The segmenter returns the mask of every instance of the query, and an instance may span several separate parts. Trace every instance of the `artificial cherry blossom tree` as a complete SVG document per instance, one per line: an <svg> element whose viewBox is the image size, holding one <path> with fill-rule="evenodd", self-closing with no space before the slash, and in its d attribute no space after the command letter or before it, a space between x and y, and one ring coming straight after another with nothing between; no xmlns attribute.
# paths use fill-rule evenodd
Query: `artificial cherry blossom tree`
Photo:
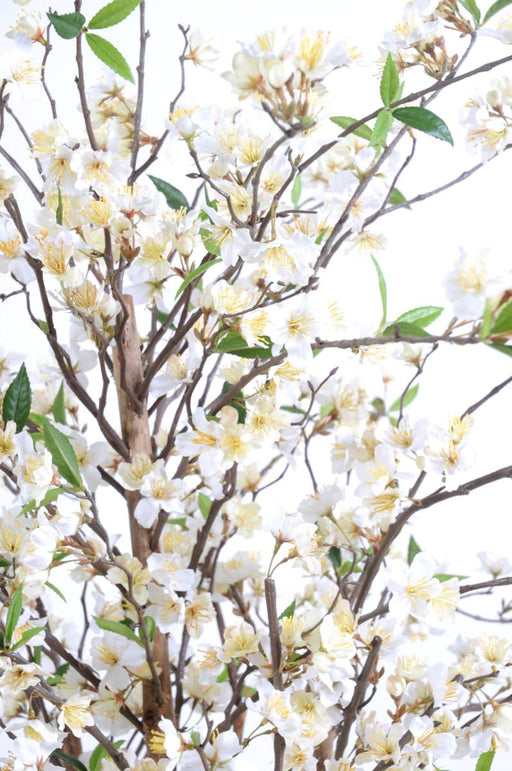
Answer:
<svg viewBox="0 0 512 771"><path fill-rule="evenodd" d="M1 374L0 681L3 767L15 771L54 769L245 769L258 757L260 767L291 770L439 769L458 757L482 771L512 743L512 645L498 626L491 634L479 623L440 655L421 641L453 630L456 613L464 613L465 597L512 585L512 563L486 551L474 576L462 576L423 550L413 525L420 512L512 476L510 464L475 475L472 430L480 408L512 382L511 376L439 426L414 405L424 372L444 345L495 349L494 356L512 355L512 270L491 247L480 254L463 242L444 275L447 306L406 307L397 318L388 318L384 238L373 226L398 209L414 207L471 176L512 146L512 82L500 44L512 42L512 2L501 0L481 10L475 0L408 0L402 21L385 35L372 65L379 77L366 115L346 117L341 96L328 90L339 69L357 70L359 52L321 32L269 32L237 50L227 77L234 91L232 104L196 107L186 85L189 66L215 66L215 45L200 33L181 26L180 90L161 98L161 125L147 124L144 97L149 32L145 0L114 0L87 19L80 0L60 12L18 9L7 35L14 46L0 64L0 266L3 303L20 304L49 360L43 367L24 351L12 352L5 333ZM469 151L479 156L453 178L425 191L419 169L410 187L418 149L429 143L433 159L442 143L454 144L452 132L433 104L441 93L460 99L460 82L488 72L487 87L460 108ZM350 318L339 299L337 285L350 279L340 257L349 251L373 262L375 285L371 312ZM62 51L82 122L77 133L67 128L69 105L55 97L49 75L55 50ZM133 69L107 35L133 11L140 19L138 64ZM45 94L47 114L25 114L19 88ZM496 38L496 56L483 64L470 65L484 35ZM506 595L497 611L486 595L486 618L508 623L512 606ZM91 83L86 68L94 54L107 66L101 83ZM175 163L162 173L170 147Z"/></svg>

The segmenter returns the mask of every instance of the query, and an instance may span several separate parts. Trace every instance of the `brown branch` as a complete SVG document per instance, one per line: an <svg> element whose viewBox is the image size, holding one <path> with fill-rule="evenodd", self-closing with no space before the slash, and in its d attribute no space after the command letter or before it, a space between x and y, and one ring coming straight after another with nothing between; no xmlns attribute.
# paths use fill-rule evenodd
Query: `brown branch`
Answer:
<svg viewBox="0 0 512 771"><path fill-rule="evenodd" d="M479 400L468 407L466 409L462 414L461 418L463 418L467 415L470 415L486 402L497 394L505 387L512 382L512 375L490 390L486 395Z"/></svg>
<svg viewBox="0 0 512 771"><path fill-rule="evenodd" d="M41 82L49 102L52 116L53 119L57 119L58 115L57 116L56 102L52 96L45 79L46 71L46 66L48 58L52 50L52 46L50 43L50 39L51 23L46 30L46 45L41 67Z"/></svg>
<svg viewBox="0 0 512 771"><path fill-rule="evenodd" d="M75 79L79 94L81 109L87 134L91 147L95 152L99 149L92 124L90 112L85 91L85 80L83 63L82 40L81 32L76 38L76 59L78 74ZM74 0L74 4L75 12L80 13L83 0Z"/></svg>
<svg viewBox="0 0 512 771"><path fill-rule="evenodd" d="M145 0L141 0L139 7L139 28L140 32L139 53L139 62L137 68L138 82L136 107L134 117L134 126L133 145L131 157L131 166L132 172L129 177L128 182L129 186L133 185L138 153L140 146L140 131L141 127L144 92L145 64L146 45L149 33L145 28Z"/></svg>
<svg viewBox="0 0 512 771"><path fill-rule="evenodd" d="M504 577L477 583L471 584L466 584L459 587L460 594L464 594L470 592L476 591L482 589L498 587L503 586L507 586L512 585L512 577Z"/></svg>

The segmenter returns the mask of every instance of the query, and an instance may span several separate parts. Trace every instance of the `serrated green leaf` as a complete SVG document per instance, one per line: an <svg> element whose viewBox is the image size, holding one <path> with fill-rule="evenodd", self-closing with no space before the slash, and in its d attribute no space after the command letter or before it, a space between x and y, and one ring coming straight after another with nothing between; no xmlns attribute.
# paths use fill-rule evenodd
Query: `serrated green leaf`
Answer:
<svg viewBox="0 0 512 771"><path fill-rule="evenodd" d="M495 750L490 750L483 753L479 756L476 766L475 771L489 771L493 762L495 754Z"/></svg>
<svg viewBox="0 0 512 771"><path fill-rule="evenodd" d="M399 335L411 337L429 337L428 332L418 325L406 322L402 322L399 324L390 324L383 330L382 335L385 336L394 336L395 332L395 328L397 328Z"/></svg>
<svg viewBox="0 0 512 771"><path fill-rule="evenodd" d="M294 615L296 607L296 602L294 599L290 604L290 605L286 607L284 611L279 615L278 619L280 620L284 618L292 618Z"/></svg>
<svg viewBox="0 0 512 771"><path fill-rule="evenodd" d="M302 179L300 174L295 177L292 188L291 193L291 200L294 207L298 208L301 197L302 189Z"/></svg>
<svg viewBox="0 0 512 771"><path fill-rule="evenodd" d="M415 385L408 389L403 397L402 406L405 407L413 401L417 394L419 389L419 385ZM392 403L389 409L390 412L399 411L400 407L401 396Z"/></svg>
<svg viewBox="0 0 512 771"><path fill-rule="evenodd" d="M48 419L45 418L43 426L43 438L46 446L52 457L52 461L57 468L62 477L74 487L82 487L82 483L78 461L74 450L68 437L52 425Z"/></svg>
<svg viewBox="0 0 512 771"><path fill-rule="evenodd" d="M118 49L103 37L92 33L86 33L85 37L89 46L95 55L114 72L130 82L134 83L134 78L129 66L125 59Z"/></svg>
<svg viewBox="0 0 512 771"><path fill-rule="evenodd" d="M460 4L467 10L470 12L472 16L476 23L480 23L481 13L475 1L476 0L459 0Z"/></svg>
<svg viewBox="0 0 512 771"><path fill-rule="evenodd" d="M66 424L65 396L64 386L64 382L61 382L61 384L54 401L52 411L55 421L64 425Z"/></svg>
<svg viewBox="0 0 512 771"><path fill-rule="evenodd" d="M395 205L401 204L406 202L406 197L397 188L393 188L390 195L388 200L388 204ZM408 205L403 208L411 209L412 208Z"/></svg>
<svg viewBox="0 0 512 771"><path fill-rule="evenodd" d="M173 209L178 209L182 208L189 209L189 205L187 199L180 190L166 181L151 175L147 175L159 192L161 192L165 196L168 206Z"/></svg>
<svg viewBox="0 0 512 771"><path fill-rule="evenodd" d="M2 408L2 417L5 425L10 419L16 423L16 433L19 433L23 428L30 414L31 400L31 390L30 383L26 369L25 364L23 363L14 379L5 392Z"/></svg>
<svg viewBox="0 0 512 771"><path fill-rule="evenodd" d="M72 766L77 771L87 771L86 767L81 761L74 757L56 748L51 754L49 758L54 760L61 761L66 765ZM61 765L60 763L57 765Z"/></svg>
<svg viewBox="0 0 512 771"><path fill-rule="evenodd" d="M491 335L496 334L500 334L512 330L512 302L510 302L503 307L498 316L496 320L492 326L490 332Z"/></svg>
<svg viewBox="0 0 512 771"><path fill-rule="evenodd" d="M67 602L66 598L65 596L58 587L57 587L52 583L46 580L45 585L61 598L66 604Z"/></svg>
<svg viewBox="0 0 512 771"><path fill-rule="evenodd" d="M24 631L19 640L15 644L11 646L10 650L14 651L26 644L34 637L41 632L45 631L45 627L34 627Z"/></svg>
<svg viewBox="0 0 512 771"><path fill-rule="evenodd" d="M59 36L65 39L72 39L77 37L81 32L85 24L85 18L82 14L77 12L60 15L56 13L48 12L47 16Z"/></svg>
<svg viewBox="0 0 512 771"><path fill-rule="evenodd" d="M255 347L249 347L243 337L236 331L230 330L217 344L215 350L219 352L227 353L241 357L253 359L258 358L264 359L272 357L272 343L269 338L265 338L266 342L268 339L268 347L259 346Z"/></svg>
<svg viewBox="0 0 512 771"><path fill-rule="evenodd" d="M12 637L21 614L22 606L22 596L23 586L21 583L16 590L9 604L5 624L5 639L8 645L10 644Z"/></svg>
<svg viewBox="0 0 512 771"><path fill-rule="evenodd" d="M380 112L377 117L374 126L370 140L370 146L374 147L378 147L385 144L386 137L393 122L393 115L389 110L385 109Z"/></svg>
<svg viewBox="0 0 512 771"><path fill-rule="evenodd" d="M58 202L56 210L56 223L61 226L63 222L63 206L62 195L60 185L57 186L58 196Z"/></svg>
<svg viewBox="0 0 512 771"><path fill-rule="evenodd" d="M211 499L208 496L201 492L198 492L198 505L201 513L204 519L207 519L211 509L212 503Z"/></svg>
<svg viewBox="0 0 512 771"><path fill-rule="evenodd" d="M121 622L115 621L94 616L94 619L99 628L122 636L136 643L143 648L143 644L131 627Z"/></svg>
<svg viewBox="0 0 512 771"><path fill-rule="evenodd" d="M336 116L329 118L332 122L344 129L346 129L353 124L356 123L357 119L347 116ZM366 140L370 140L372 133L372 129L365 124L364 124L350 132L357 136Z"/></svg>
<svg viewBox="0 0 512 771"><path fill-rule="evenodd" d="M440 316L444 309L438 306L421 306L405 312L398 317L397 318L394 323L399 325L404 322L418 325L423 328L431 324Z"/></svg>
<svg viewBox="0 0 512 771"><path fill-rule="evenodd" d="M116 25L132 13L139 4L141 0L114 0L100 9L92 18L87 25L89 29L101 29Z"/></svg>
<svg viewBox="0 0 512 771"><path fill-rule="evenodd" d="M379 290L380 295L381 299L382 309L382 316L381 321L379 325L379 329L382 329L386 323L387 313L387 289L385 279L382 271L379 264L374 256L372 254L371 258L377 273Z"/></svg>
<svg viewBox="0 0 512 771"><path fill-rule="evenodd" d="M421 548L412 535L411 535L409 540L407 558L408 565L411 565L416 555L422 551Z"/></svg>
<svg viewBox="0 0 512 771"><path fill-rule="evenodd" d="M207 271L209 268L223 261L219 258L214 258L200 265L189 273L180 286L177 291L175 297L176 298L196 279Z"/></svg>
<svg viewBox="0 0 512 771"><path fill-rule="evenodd" d="M336 569L340 569L342 564L341 553L339 547L331 546L327 553L327 557Z"/></svg>
<svg viewBox="0 0 512 771"><path fill-rule="evenodd" d="M508 6L512 4L512 0L496 0L490 7L487 11L483 19L482 24L483 25L493 16L501 10Z"/></svg>
<svg viewBox="0 0 512 771"><path fill-rule="evenodd" d="M453 146L453 138L449 129L445 122L437 115L426 108L411 106L412 107L397 108L392 113L394 117L410 127L414 128L434 137L447 142Z"/></svg>
<svg viewBox="0 0 512 771"><path fill-rule="evenodd" d="M108 751L100 744L98 744L94 751L91 754L89 761L89 771L99 771L101 764L102 760L110 757ZM114 746L119 749L125 741L121 739L114 742Z"/></svg>
<svg viewBox="0 0 512 771"><path fill-rule="evenodd" d="M384 105L389 106L396 98L400 87L399 78L399 74L395 63L391 53L388 52L380 84L380 94Z"/></svg>

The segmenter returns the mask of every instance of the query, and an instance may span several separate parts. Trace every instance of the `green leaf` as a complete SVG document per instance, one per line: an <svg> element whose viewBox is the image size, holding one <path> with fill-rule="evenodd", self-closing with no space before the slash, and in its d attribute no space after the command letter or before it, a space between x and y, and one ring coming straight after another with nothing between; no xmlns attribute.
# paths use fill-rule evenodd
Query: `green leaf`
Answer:
<svg viewBox="0 0 512 771"><path fill-rule="evenodd" d="M486 23L489 19L501 10L508 6L512 4L512 0L496 0L490 7L487 11L482 21L482 25ZM480 771L480 769L477 770Z"/></svg>
<svg viewBox="0 0 512 771"><path fill-rule="evenodd" d="M329 118L332 122L344 129L346 129L353 124L357 122L357 119L347 116L337 116ZM370 140L372 133L372 129L365 124L364 124L350 132L366 140Z"/></svg>
<svg viewBox="0 0 512 771"><path fill-rule="evenodd" d="M512 356L512 344L511 346L500 343L491 343L490 347L499 351L507 355Z"/></svg>
<svg viewBox="0 0 512 771"><path fill-rule="evenodd" d="M72 766L77 771L87 771L86 767L81 761L70 755L61 750L57 749L51 753L50 758L54 760L61 761L66 765ZM60 763L57 765L61 765Z"/></svg>
<svg viewBox="0 0 512 771"><path fill-rule="evenodd" d="M512 302L510 302L503 307L496 320L491 328L490 335L503 333L512 330Z"/></svg>
<svg viewBox="0 0 512 771"><path fill-rule="evenodd" d="M108 751L100 744L98 744L94 751L91 754L89 761L89 771L98 771L101 767L101 763L104 758L110 758ZM121 739L114 742L114 746L118 748L122 746L125 741Z"/></svg>
<svg viewBox="0 0 512 771"><path fill-rule="evenodd" d="M449 143L453 146L453 138L449 129L445 122L438 116L426 108L412 106L410 107L398 108L393 111L393 116L404 124L421 131L429 135Z"/></svg>
<svg viewBox="0 0 512 771"><path fill-rule="evenodd" d="M246 420L247 415L247 411L245 403L243 391L239 390L236 394L233 400L229 402L229 406L231 406L237 411L238 415L238 422L244 424ZM223 385L221 393L224 394L228 392L231 388L231 384L226 380Z"/></svg>
<svg viewBox="0 0 512 771"><path fill-rule="evenodd" d="M215 350L219 352L227 353L244 358L248 358L252 359L257 358L265 359L272 357L272 343L268 337L262 338L268 343L268 347L249 347L243 337L237 331L231 330L217 343Z"/></svg>
<svg viewBox="0 0 512 771"><path fill-rule="evenodd" d="M227 666L226 664L223 670L219 675L217 678L216 682L219 683L226 682L229 678L229 671Z"/></svg>
<svg viewBox="0 0 512 771"><path fill-rule="evenodd" d="M22 596L23 586L21 583L16 590L10 602L5 623L5 637L7 644L10 644L14 632L22 611Z"/></svg>
<svg viewBox="0 0 512 771"><path fill-rule="evenodd" d="M216 264L223 261L219 258L214 258L200 265L189 273L180 286L177 291L175 297L176 298L196 279L204 273L211 267Z"/></svg>
<svg viewBox="0 0 512 771"><path fill-rule="evenodd" d="M443 308L438 306L421 306L403 313L396 319L394 323L399 325L404 322L415 324L423 328L431 324L440 316L443 311Z"/></svg>
<svg viewBox="0 0 512 771"><path fill-rule="evenodd" d="M5 568L10 566L11 564L11 562L2 557L0 559L0 568Z"/></svg>
<svg viewBox="0 0 512 771"><path fill-rule="evenodd" d="M79 12L60 15L56 13L48 12L47 15L55 30L59 36L65 39L72 39L77 37L81 32L85 23L85 17Z"/></svg>
<svg viewBox="0 0 512 771"><path fill-rule="evenodd" d="M199 231L204 245L208 252L218 257L220 256L220 249L218 245L212 236L212 231L202 227Z"/></svg>
<svg viewBox="0 0 512 771"><path fill-rule="evenodd" d="M56 223L61 226L63 222L63 206L61 190L60 185L57 186L58 194L58 202L56 210Z"/></svg>
<svg viewBox="0 0 512 771"><path fill-rule="evenodd" d="M295 177L292 188L291 193L291 200L294 207L298 208L301 197L302 189L302 179L300 174Z"/></svg>
<svg viewBox="0 0 512 771"><path fill-rule="evenodd" d="M475 771L489 771L493 762L495 754L495 750L490 750L483 753L479 756L476 766Z"/></svg>
<svg viewBox="0 0 512 771"><path fill-rule="evenodd" d="M63 680L70 667L70 663L65 663L56 668L55 672L50 676L47 679L48 684L53 686L60 684Z"/></svg>
<svg viewBox="0 0 512 771"><path fill-rule="evenodd" d="M95 55L114 72L130 82L134 83L134 78L129 66L123 56L116 47L112 45L109 41L98 35L90 33L86 33L85 37L89 46Z"/></svg>
<svg viewBox="0 0 512 771"><path fill-rule="evenodd" d="M468 578L468 576L457 574L437 573L432 576L440 582L445 582L453 578L460 580L464 580Z"/></svg>
<svg viewBox="0 0 512 771"><path fill-rule="evenodd" d="M65 493L65 490L61 488L51 488L45 495L41 501L37 505L34 499L32 499L25 504L20 511L20 515L25 515L35 509L38 509L48 505L54 502L61 494Z"/></svg>
<svg viewBox="0 0 512 771"><path fill-rule="evenodd" d="M388 200L388 204L395 205L402 204L406 202L406 198L397 188L393 188L390 195ZM411 209L412 208L408 205L403 208Z"/></svg>
<svg viewBox="0 0 512 771"><path fill-rule="evenodd" d="M88 29L100 29L116 25L128 16L140 4L140 0L113 0L97 12L88 23Z"/></svg>
<svg viewBox="0 0 512 771"><path fill-rule="evenodd" d="M61 592L61 590L60 589L50 582L46 580L45 585L61 598L66 604L67 602L65 595Z"/></svg>
<svg viewBox="0 0 512 771"><path fill-rule="evenodd" d="M211 509L212 503L211 499L208 496L201 492L198 492L198 505L201 513L204 519L207 519Z"/></svg>
<svg viewBox="0 0 512 771"><path fill-rule="evenodd" d="M408 389L405 393L402 403L402 407L406 407L408 405L413 401L417 394L419 389L419 385L415 385ZM389 409L390 412L399 411L400 408L401 396L392 403Z"/></svg>
<svg viewBox="0 0 512 771"><path fill-rule="evenodd" d="M74 487L82 487L82 483L78 461L74 450L68 438L60 431L52 425L48 419L44 419L43 438L46 446L52 457L52 460L62 477Z"/></svg>
<svg viewBox="0 0 512 771"><path fill-rule="evenodd" d="M418 325L406 322L402 322L399 324L390 324L383 330L382 335L385 336L394 336L396 328L398 330L399 335L411 337L429 337L428 333L423 328Z"/></svg>
<svg viewBox="0 0 512 771"><path fill-rule="evenodd" d="M64 382L62 381L58 392L55 398L52 410L55 421L65 425L66 423L65 397L64 386Z"/></svg>
<svg viewBox="0 0 512 771"><path fill-rule="evenodd" d="M15 651L27 643L34 637L41 632L45 630L45 627L35 627L25 630L20 638L10 649L11 651Z"/></svg>
<svg viewBox="0 0 512 771"><path fill-rule="evenodd" d="M476 22L480 23L481 13L475 1L476 0L459 0L460 4L470 12Z"/></svg>
<svg viewBox="0 0 512 771"><path fill-rule="evenodd" d="M378 276L378 282L383 312L381 321L379 325L379 329L382 329L386 323L387 313L387 289L385 279L382 271L379 264L374 256L372 254L371 258Z"/></svg>
<svg viewBox="0 0 512 771"><path fill-rule="evenodd" d="M331 546L327 553L327 557L336 569L341 568L342 562L341 556L341 552L339 547Z"/></svg>
<svg viewBox="0 0 512 771"><path fill-rule="evenodd" d="M419 545L416 541L412 535L411 535L409 540L408 551L407 557L408 565L411 565L416 555L422 551Z"/></svg>
<svg viewBox="0 0 512 771"><path fill-rule="evenodd" d="M479 339L484 340L488 337L491 327L492 323L492 319L491 315L489 298L486 298L483 315L481 327L479 333Z"/></svg>
<svg viewBox="0 0 512 771"><path fill-rule="evenodd" d="M395 62L390 52L387 56L380 84L380 94L384 105L389 106L396 98L400 87L399 78L399 74Z"/></svg>
<svg viewBox="0 0 512 771"><path fill-rule="evenodd" d="M166 199L168 206L173 209L178 209L182 208L189 209L189 205L187 200L181 191L169 183L157 177L148 174L149 178L153 183L159 192L163 193Z"/></svg>
<svg viewBox="0 0 512 771"><path fill-rule="evenodd" d="M385 144L386 137L393 122L393 115L389 110L385 109L379 113L375 122L370 141L370 146L377 147Z"/></svg>
<svg viewBox="0 0 512 771"><path fill-rule="evenodd" d="M16 423L16 433L19 433L23 428L30 414L31 400L31 390L30 383L26 369L25 364L23 363L14 379L5 392L2 408L2 417L5 425L10 419Z"/></svg>
<svg viewBox="0 0 512 771"><path fill-rule="evenodd" d="M143 648L143 644L135 633L132 628L121 622L111 620L93 616L94 619L99 628L122 636L136 643Z"/></svg>
<svg viewBox="0 0 512 771"><path fill-rule="evenodd" d="M155 632L156 626L154 619L150 616L144 616L143 622L146 629L147 634L151 643L154 639ZM140 634L141 640L143 640L142 629Z"/></svg>
<svg viewBox="0 0 512 771"><path fill-rule="evenodd" d="M280 620L284 618L292 618L294 615L296 607L296 602L297 601L293 600L290 605L286 607L284 611L282 612L278 618Z"/></svg>

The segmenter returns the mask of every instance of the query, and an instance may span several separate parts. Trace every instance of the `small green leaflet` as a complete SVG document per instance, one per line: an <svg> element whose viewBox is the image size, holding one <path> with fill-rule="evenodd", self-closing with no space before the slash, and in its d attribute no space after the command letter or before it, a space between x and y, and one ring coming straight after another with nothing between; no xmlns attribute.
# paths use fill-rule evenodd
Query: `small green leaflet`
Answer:
<svg viewBox="0 0 512 771"><path fill-rule="evenodd" d="M479 338L484 341L488 336L491 328L492 322L489 298L486 299L482 321L482 324L479 333Z"/></svg>
<svg viewBox="0 0 512 771"><path fill-rule="evenodd" d="M486 23L489 19L501 10L508 6L512 4L512 0L496 0L490 7L483 18L482 25ZM477 770L480 771L480 769Z"/></svg>
<svg viewBox="0 0 512 771"><path fill-rule="evenodd" d="M178 298L181 293L197 278L207 271L211 267L216 264L222 261L220 258L214 258L200 265L191 272L184 280L178 289L174 298Z"/></svg>
<svg viewBox="0 0 512 771"><path fill-rule="evenodd" d="M512 356L512 346L505 345L505 344L498 343L494 343L489 346L507 355Z"/></svg>
<svg viewBox="0 0 512 771"><path fill-rule="evenodd" d="M405 322L419 325L417 326L425 327L431 324L440 316L443 311L443 308L438 306L421 306L403 313L395 320L394 324L401 324Z"/></svg>
<svg viewBox="0 0 512 771"><path fill-rule="evenodd" d="M387 313L387 289L385 279L379 264L374 256L372 254L371 258L378 276L378 282L380 295L382 304L382 308L383 312L381 321L379 325L379 329L382 329L386 323Z"/></svg>
<svg viewBox="0 0 512 771"><path fill-rule="evenodd" d="M41 501L37 505L34 499L29 500L22 508L20 512L22 516L34 510L48 505L52 503L57 499L59 495L65 493L65 490L61 488L51 488L45 495Z"/></svg>
<svg viewBox="0 0 512 771"><path fill-rule="evenodd" d="M198 498L198 505L201 513L204 519L207 519L211 509L212 503L211 499L203 493L199 491Z"/></svg>
<svg viewBox="0 0 512 771"><path fill-rule="evenodd" d="M65 395L64 388L64 384L62 381L54 401L52 410L53 416L56 422L66 425Z"/></svg>
<svg viewBox="0 0 512 771"><path fill-rule="evenodd" d="M392 56L389 52L387 56L380 84L380 94L384 105L388 106L396 99L400 90L399 76L397 68Z"/></svg>
<svg viewBox="0 0 512 771"><path fill-rule="evenodd" d="M428 334L421 326L407 322L402 322L398 323L394 323L389 325L383 330L382 335L384 336L391 337L395 335L396 330L400 336L411 337L428 337Z"/></svg>
<svg viewBox="0 0 512 771"><path fill-rule="evenodd" d="M495 754L495 750L490 750L483 753L479 756L476 766L475 771L489 771L493 762Z"/></svg>
<svg viewBox="0 0 512 771"><path fill-rule="evenodd" d="M413 401L417 394L419 389L419 385L415 385L406 391L402 401L402 407L406 407L408 405ZM389 409L390 412L399 411L401 402L401 396L392 403Z"/></svg>
<svg viewBox="0 0 512 771"><path fill-rule="evenodd" d="M390 195L388 199L388 204L395 205L402 204L406 202L406 197L397 188L393 188ZM411 209L412 208L408 205L403 208Z"/></svg>
<svg viewBox="0 0 512 771"><path fill-rule="evenodd" d="M110 757L108 752L100 743L96 748L91 754L89 761L89 771L97 771L101 768L102 760L106 758ZM120 748L124 742L123 740L118 740L113 743L116 748Z"/></svg>
<svg viewBox="0 0 512 771"><path fill-rule="evenodd" d="M62 195L60 186L59 184L57 188L58 192L58 202L56 210L56 223L61 226L63 222L63 206Z"/></svg>
<svg viewBox="0 0 512 771"><path fill-rule="evenodd" d="M244 424L246 420L247 414L247 410L245 404L244 395L241 389L236 394L233 400L229 402L229 406L231 406L237 411L238 415L238 422ZM231 388L231 384L229 382L225 381L223 385L221 393L224 394L228 392Z"/></svg>
<svg viewBox="0 0 512 771"><path fill-rule="evenodd" d="M70 667L70 663L65 663L56 668L55 672L47 678L48 684L53 686L60 684L63 680Z"/></svg>
<svg viewBox="0 0 512 771"><path fill-rule="evenodd" d="M54 760L61 761L66 765L70 766L76 769L76 771L87 771L86 767L81 761L70 755L60 750L56 749L51 753L50 758Z"/></svg>
<svg viewBox="0 0 512 771"><path fill-rule="evenodd" d="M52 460L62 477L74 487L82 487L82 483L78 461L76 455L69 439L60 431L52 425L48 419L45 419L43 425L43 438L46 446L52 457Z"/></svg>
<svg viewBox="0 0 512 771"><path fill-rule="evenodd" d="M265 342L268 342L268 347L259 346L255 347L249 347L240 333L231 329L218 343L215 350L219 352L227 353L238 356L242 358L248 358L252 359L259 358L263 359L272 357L272 343L269 338L265 338Z"/></svg>
<svg viewBox="0 0 512 771"><path fill-rule="evenodd" d="M64 594L62 593L60 589L50 582L46 580L45 585L61 598L66 604L68 602L67 601Z"/></svg>
<svg viewBox="0 0 512 771"><path fill-rule="evenodd" d="M298 208L301 197L302 189L302 179L300 174L295 177L292 188L291 193L291 200L294 207Z"/></svg>
<svg viewBox="0 0 512 771"><path fill-rule="evenodd" d="M116 25L124 19L140 4L140 0L113 0L97 12L88 23L88 29L100 29Z"/></svg>
<svg viewBox="0 0 512 771"><path fill-rule="evenodd" d="M490 335L503 333L512 330L512 302L510 302L503 307L498 316L496 320L492 326L490 331Z"/></svg>
<svg viewBox="0 0 512 771"><path fill-rule="evenodd" d="M122 636L136 643L143 648L143 644L132 629L124 623L94 616L94 620L99 628Z"/></svg>
<svg viewBox="0 0 512 771"><path fill-rule="evenodd" d="M7 644L10 644L12 637L21 614L22 606L22 596L23 586L21 583L16 590L10 602L6 617L5 628L5 637Z"/></svg>
<svg viewBox="0 0 512 771"><path fill-rule="evenodd" d="M201 228L200 233L204 246L210 254L212 254L218 257L220 256L220 250L217 244L212 236L212 231L205 228Z"/></svg>
<svg viewBox="0 0 512 771"><path fill-rule="evenodd" d="M11 646L11 651L14 651L18 649L29 642L30 640L41 632L45 631L45 627L34 627L24 631L19 640L15 644Z"/></svg>
<svg viewBox="0 0 512 771"><path fill-rule="evenodd" d="M121 53L108 41L104 38L98 35L90 33L86 33L85 37L90 48L97 57L113 71L125 79L133 83L135 82L133 75L128 64Z"/></svg>
<svg viewBox="0 0 512 771"><path fill-rule="evenodd" d="M476 22L480 23L481 13L475 1L476 0L459 0L460 4L470 12Z"/></svg>
<svg viewBox="0 0 512 771"><path fill-rule="evenodd" d="M31 390L30 383L24 362L14 379L7 389L4 398L2 408L2 417L5 425L10 419L16 423L16 433L19 433L23 428L30 414L31 400Z"/></svg>
<svg viewBox="0 0 512 771"><path fill-rule="evenodd" d="M378 147L385 144L386 137L393 122L393 115L389 110L385 109L379 113L375 122L370 141L370 146L374 147Z"/></svg>
<svg viewBox="0 0 512 771"><path fill-rule="evenodd" d="M229 671L227 666L226 664L223 670L217 678L216 682L219 683L226 682L229 678Z"/></svg>
<svg viewBox="0 0 512 771"><path fill-rule="evenodd" d="M296 606L296 602L297 601L293 600L290 605L286 607L284 611L282 612L278 618L280 620L284 618L292 618L294 615Z"/></svg>
<svg viewBox="0 0 512 771"><path fill-rule="evenodd" d="M332 122L344 129L348 128L352 125L357 122L357 119L347 116L336 116L329 118ZM364 124L350 132L366 140L370 140L372 133L372 129L365 124Z"/></svg>
<svg viewBox="0 0 512 771"><path fill-rule="evenodd" d="M148 637L151 642L154 640L155 631L156 629L156 625L154 619L150 616L145 616L143 620L144 625ZM144 639L142 629L139 629L141 641L145 640Z"/></svg>
<svg viewBox="0 0 512 771"><path fill-rule="evenodd" d="M442 583L454 578L459 580L464 580L468 578L468 576L457 574L437 573L432 576Z"/></svg>
<svg viewBox="0 0 512 771"><path fill-rule="evenodd" d="M335 569L340 569L342 564L341 556L341 552L339 547L331 546L327 553L327 557L333 565Z"/></svg>
<svg viewBox="0 0 512 771"><path fill-rule="evenodd" d="M189 206L188 201L181 191L166 181L152 175L148 175L149 178L153 183L159 192L163 193L167 203L170 208L177 209L184 208L188 210Z"/></svg>
<svg viewBox="0 0 512 771"><path fill-rule="evenodd" d="M393 116L404 124L421 131L429 135L449 143L453 146L453 138L449 129L445 122L438 116L426 108L413 106L411 107L398 108L393 111Z"/></svg>
<svg viewBox="0 0 512 771"><path fill-rule="evenodd" d="M421 552L421 548L412 535L411 535L409 540L408 551L407 557L408 565L411 565L416 555Z"/></svg>
<svg viewBox="0 0 512 771"><path fill-rule="evenodd" d="M48 12L47 15L55 30L59 36L65 39L72 39L77 37L81 32L85 23L85 17L79 12L60 15L56 13Z"/></svg>

